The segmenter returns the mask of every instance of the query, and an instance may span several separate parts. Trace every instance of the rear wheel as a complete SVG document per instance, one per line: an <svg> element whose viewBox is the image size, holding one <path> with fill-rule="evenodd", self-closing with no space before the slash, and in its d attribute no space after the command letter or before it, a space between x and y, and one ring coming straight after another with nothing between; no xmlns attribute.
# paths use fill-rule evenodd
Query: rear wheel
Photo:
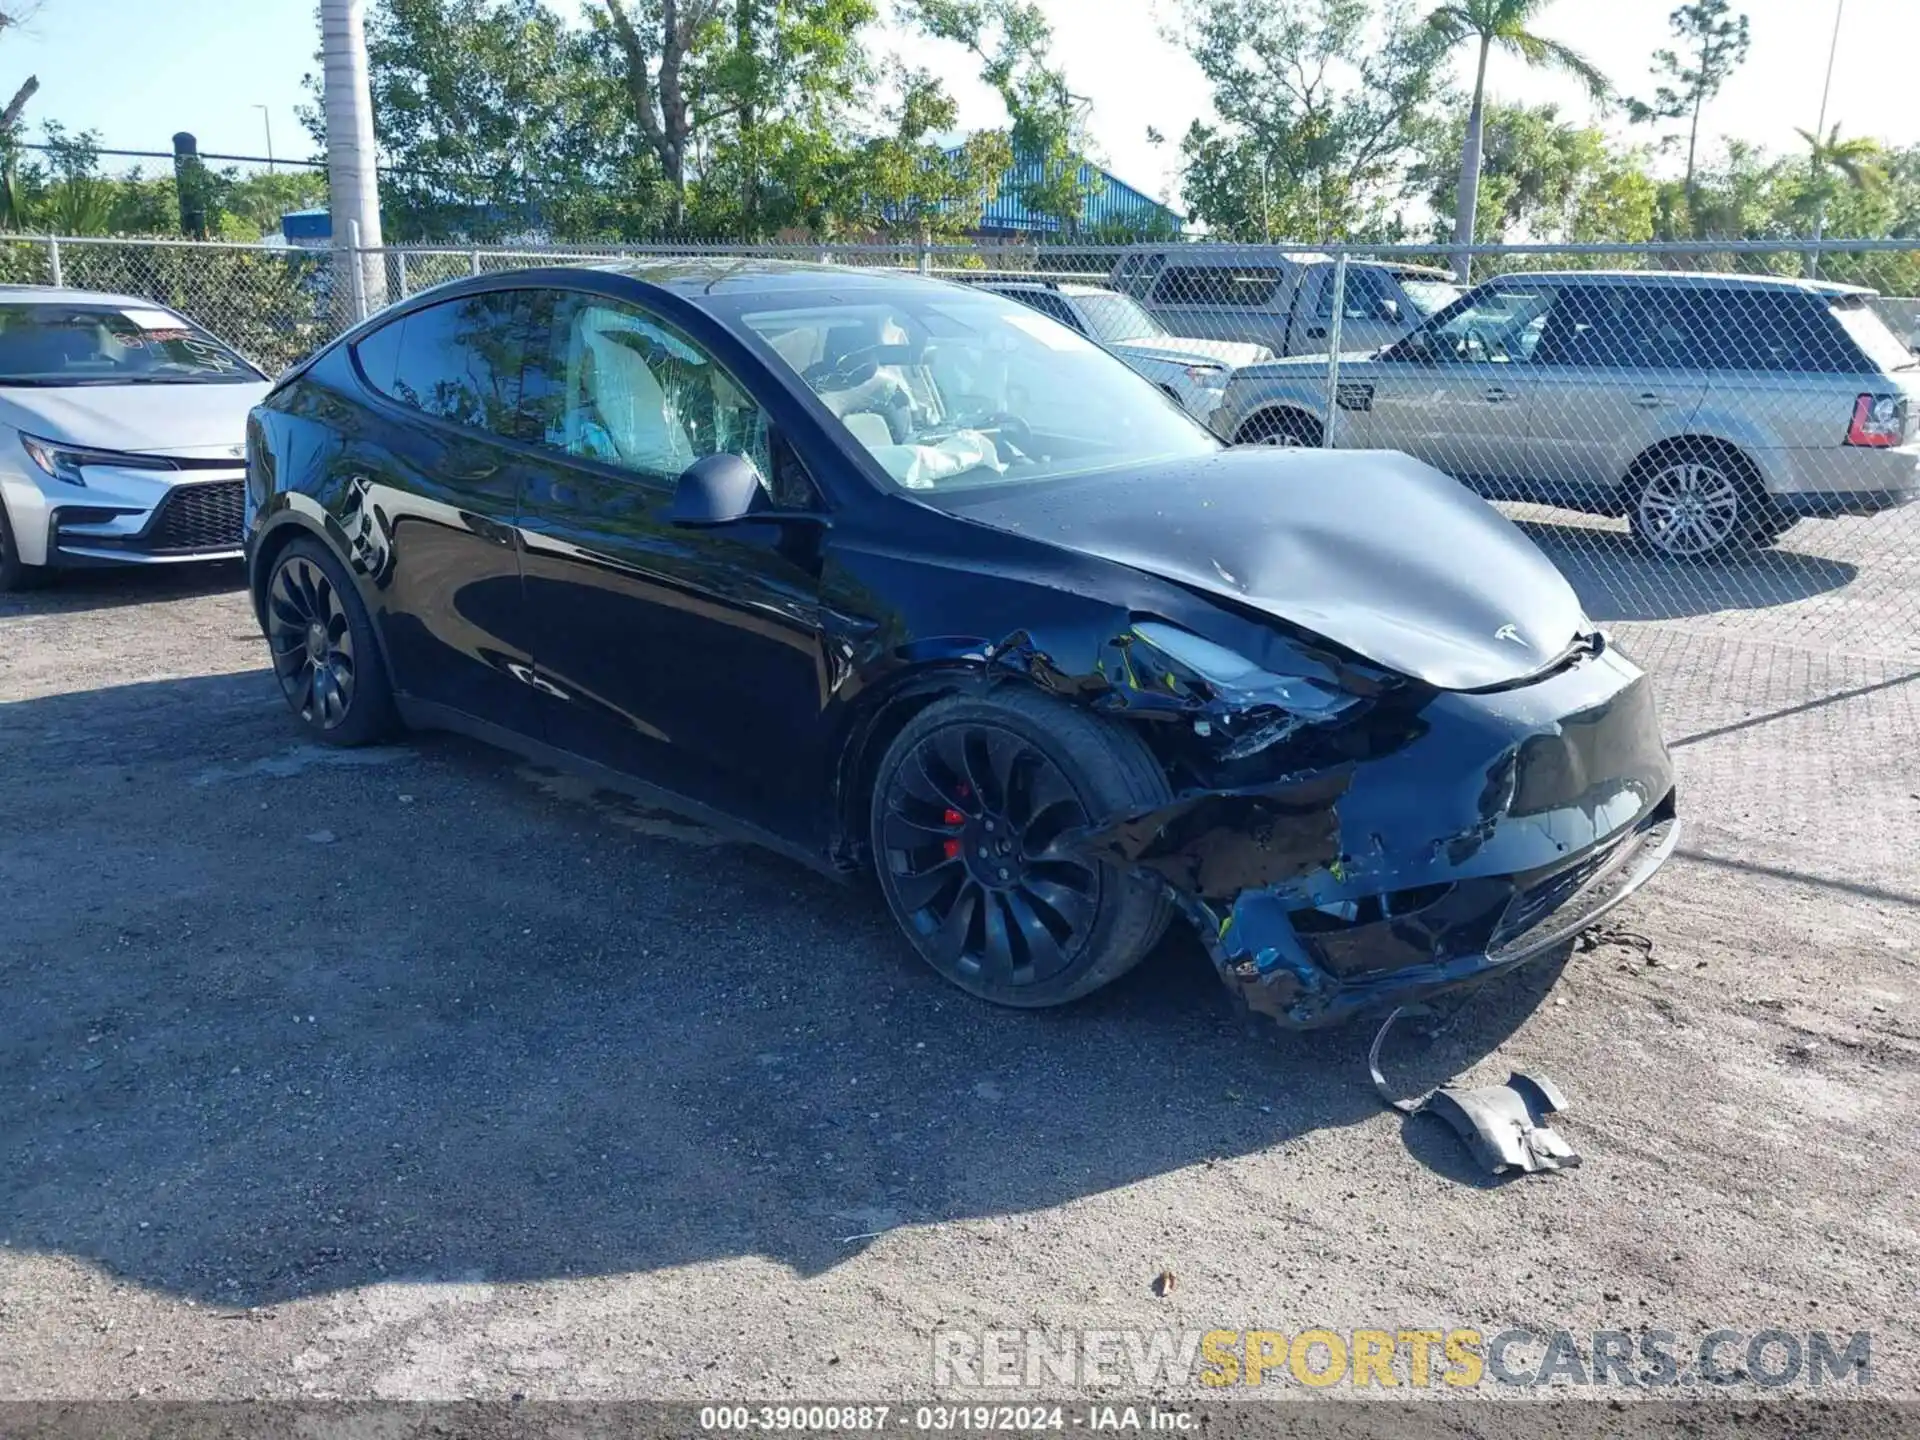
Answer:
<svg viewBox="0 0 1920 1440"><path fill-rule="evenodd" d="M1635 535L1653 550L1672 559L1705 560L1769 544L1787 528L1767 501L1758 474L1743 456L1718 446L1700 445L1674 449L1641 463L1636 472L1630 524Z"/></svg>
<svg viewBox="0 0 1920 1440"><path fill-rule="evenodd" d="M1133 734L1036 693L1009 690L989 699L954 698L934 703L909 723L889 748L879 767L871 807L872 850L879 880L896 920L925 959L941 974L976 997L1011 1006L1040 1007L1071 1001L1119 977L1143 958L1163 930L1170 912L1161 887L1058 846L1061 836L1094 820L1164 804L1171 796L1159 764Z"/></svg>
<svg viewBox="0 0 1920 1440"><path fill-rule="evenodd" d="M295 539L276 559L267 584L265 610L266 628L274 670L290 708L314 738L335 746L352 747L380 739L393 728L392 698L369 617L340 561L315 540Z"/></svg>
<svg viewBox="0 0 1920 1440"><path fill-rule="evenodd" d="M1265 412L1252 417L1242 425L1235 437L1236 445L1262 445L1283 448L1319 448L1323 443L1323 431L1318 421L1302 412L1291 410Z"/></svg>

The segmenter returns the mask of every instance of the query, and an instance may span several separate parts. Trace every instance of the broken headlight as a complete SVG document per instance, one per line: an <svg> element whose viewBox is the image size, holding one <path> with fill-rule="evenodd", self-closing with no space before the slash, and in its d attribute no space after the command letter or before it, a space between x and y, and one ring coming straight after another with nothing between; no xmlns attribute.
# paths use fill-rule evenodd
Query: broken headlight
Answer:
<svg viewBox="0 0 1920 1440"><path fill-rule="evenodd" d="M1283 709L1309 723L1331 718L1358 703L1356 699L1323 682L1301 676L1284 676L1265 670L1243 655L1192 633L1164 623L1149 621L1134 624L1133 635L1207 684L1221 702L1246 708L1268 705Z"/></svg>

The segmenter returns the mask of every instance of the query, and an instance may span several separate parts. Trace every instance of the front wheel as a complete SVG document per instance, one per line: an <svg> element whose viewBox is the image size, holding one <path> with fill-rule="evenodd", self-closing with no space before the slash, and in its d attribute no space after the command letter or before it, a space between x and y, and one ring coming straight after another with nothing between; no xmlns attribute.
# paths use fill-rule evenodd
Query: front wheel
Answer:
<svg viewBox="0 0 1920 1440"><path fill-rule="evenodd" d="M1143 958L1165 927L1170 911L1161 887L1060 845L1062 837L1097 820L1165 804L1171 795L1161 768L1137 737L1113 724L1032 692L1008 690L987 699L953 698L933 703L904 727L881 761L872 798L871 841L878 878L895 918L922 956L947 979L979 998L1009 1006L1042 1007L1077 999L1123 974Z"/></svg>
<svg viewBox="0 0 1920 1440"><path fill-rule="evenodd" d="M1293 410L1257 414L1242 425L1234 440L1235 445L1257 445L1281 448L1320 448L1323 444L1323 432L1319 422L1309 415Z"/></svg>
<svg viewBox="0 0 1920 1440"><path fill-rule="evenodd" d="M273 665L287 703L313 738L343 748L362 745L384 737L393 726L392 697L369 617L341 562L316 540L295 539L276 560L266 587L265 622Z"/></svg>

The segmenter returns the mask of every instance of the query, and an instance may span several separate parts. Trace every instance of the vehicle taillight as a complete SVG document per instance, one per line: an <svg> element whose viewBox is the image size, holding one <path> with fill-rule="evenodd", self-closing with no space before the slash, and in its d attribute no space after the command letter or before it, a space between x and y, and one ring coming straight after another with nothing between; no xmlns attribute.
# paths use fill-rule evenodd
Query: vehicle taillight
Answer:
<svg viewBox="0 0 1920 1440"><path fill-rule="evenodd" d="M1861 394L1856 400L1846 442L1850 446L1882 448L1898 446L1904 441L1907 429L1908 407L1905 398L1881 395Z"/></svg>

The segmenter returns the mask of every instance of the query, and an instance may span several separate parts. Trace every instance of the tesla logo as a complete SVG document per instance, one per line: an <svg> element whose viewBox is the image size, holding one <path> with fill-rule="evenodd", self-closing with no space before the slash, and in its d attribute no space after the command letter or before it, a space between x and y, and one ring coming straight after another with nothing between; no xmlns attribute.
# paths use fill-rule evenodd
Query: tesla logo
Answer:
<svg viewBox="0 0 1920 1440"><path fill-rule="evenodd" d="M1510 641L1524 646L1526 643L1513 623L1503 625L1494 632L1494 639L1502 641Z"/></svg>
<svg viewBox="0 0 1920 1440"><path fill-rule="evenodd" d="M242 444L229 447L229 455L235 458L243 457L245 453L245 448Z"/></svg>

